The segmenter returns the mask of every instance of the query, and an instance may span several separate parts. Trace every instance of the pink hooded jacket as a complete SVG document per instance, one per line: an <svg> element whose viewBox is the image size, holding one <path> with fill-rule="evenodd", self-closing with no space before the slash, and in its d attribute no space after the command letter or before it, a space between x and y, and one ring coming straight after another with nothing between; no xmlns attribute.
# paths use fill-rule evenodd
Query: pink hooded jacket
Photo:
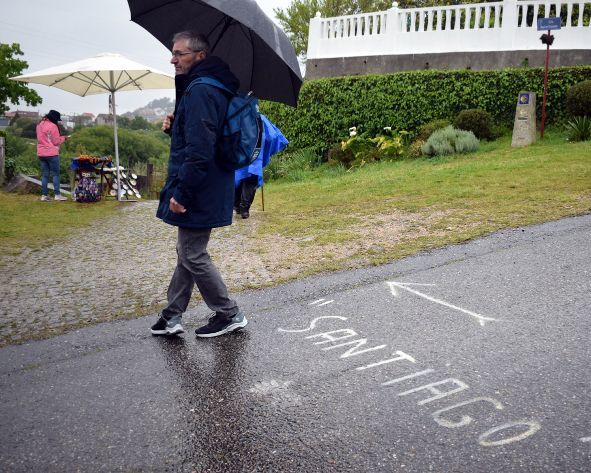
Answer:
<svg viewBox="0 0 591 473"><path fill-rule="evenodd" d="M37 153L38 157L47 157L59 155L59 146L67 139L63 136L60 136L58 126L46 118L43 118L41 122L37 125L36 130L38 144L37 145Z"/></svg>

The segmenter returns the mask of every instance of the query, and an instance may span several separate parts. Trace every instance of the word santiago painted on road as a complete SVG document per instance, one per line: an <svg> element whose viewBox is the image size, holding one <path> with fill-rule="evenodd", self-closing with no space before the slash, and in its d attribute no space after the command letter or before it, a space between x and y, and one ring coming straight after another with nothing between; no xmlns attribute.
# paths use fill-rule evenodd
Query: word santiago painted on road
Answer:
<svg viewBox="0 0 591 473"><path fill-rule="evenodd" d="M360 337L357 331L352 328L337 328L340 323L348 320L347 317L332 315L315 317L306 328L277 328L280 333L305 334L305 338L324 351L334 350L338 348L348 347L338 355L339 360L359 357L360 364L351 368L351 372L363 372L367 370L385 369L386 367L404 365L411 363L413 371L381 383L382 388L397 389L397 397L423 394L416 404L422 406L457 394L470 388L468 384L456 378L446 378L409 388L408 383L422 381L424 376L433 375L437 370L427 367L417 370L419 366L415 357L400 350L396 350L386 357L377 358L378 352L387 349L389 345L368 346L368 339ZM488 447L505 445L525 439L540 430L541 426L537 421L520 419L503 423L493 427L479 435L478 442L481 446ZM476 396L431 412L432 419L442 427L453 429L469 425L474 419L468 415L461 412L463 407L473 404L486 405L497 411L501 411L505 408L500 401L491 397ZM318 308L327 306L335 301L320 299L309 304ZM481 325L495 319L479 316ZM466 311L454 306L452 308Z"/></svg>

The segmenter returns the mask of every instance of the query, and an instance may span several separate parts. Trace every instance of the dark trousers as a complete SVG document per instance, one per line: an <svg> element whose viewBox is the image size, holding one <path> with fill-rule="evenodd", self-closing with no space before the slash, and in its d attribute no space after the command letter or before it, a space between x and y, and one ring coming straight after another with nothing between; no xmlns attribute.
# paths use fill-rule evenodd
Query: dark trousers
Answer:
<svg viewBox="0 0 591 473"><path fill-rule="evenodd" d="M235 189L234 203L234 207L237 211L241 212L245 211L249 211L255 196L256 191L258 182L258 176L252 175L245 179L243 179Z"/></svg>
<svg viewBox="0 0 591 473"><path fill-rule="evenodd" d="M50 157L40 157L39 159L41 168L42 180L42 195L47 196L48 194L48 185L50 172L53 178L54 194L56 195L60 195L60 156L52 156Z"/></svg>
<svg viewBox="0 0 591 473"><path fill-rule="evenodd" d="M213 263L207 251L207 246L212 229L188 229L179 227L177 245L177 265L167 292L168 303L162 312L162 316L168 320L176 316L181 316L186 310L190 301L194 285L196 285L207 306L221 316L231 317L240 311L235 300L229 298L227 288L217 268Z"/></svg>

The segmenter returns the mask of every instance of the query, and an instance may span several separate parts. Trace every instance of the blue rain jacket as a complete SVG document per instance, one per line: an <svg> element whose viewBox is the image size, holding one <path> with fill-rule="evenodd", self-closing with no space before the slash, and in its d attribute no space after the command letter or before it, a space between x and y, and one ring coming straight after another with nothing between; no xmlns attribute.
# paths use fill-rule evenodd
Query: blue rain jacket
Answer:
<svg viewBox="0 0 591 473"><path fill-rule="evenodd" d="M275 125L265 116L261 113L261 117L263 124L263 130L261 152L255 161L248 166L236 170L234 178L236 188L242 180L256 174L258 178L257 188L263 186L263 168L268 165L271 156L285 148L289 142Z"/></svg>

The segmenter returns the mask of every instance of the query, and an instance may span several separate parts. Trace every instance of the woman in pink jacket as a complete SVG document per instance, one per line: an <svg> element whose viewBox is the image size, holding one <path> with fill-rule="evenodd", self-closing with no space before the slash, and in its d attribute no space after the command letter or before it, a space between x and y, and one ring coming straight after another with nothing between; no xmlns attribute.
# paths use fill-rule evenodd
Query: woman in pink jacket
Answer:
<svg viewBox="0 0 591 473"><path fill-rule="evenodd" d="M54 192L56 201L63 201L68 200L60 194L60 167L59 146L68 138L60 135L57 122L62 120L60 113L54 110L50 110L43 118L36 128L37 140L37 154L40 161L42 176L42 201L49 201L48 188L49 175L52 174L53 180Z"/></svg>

